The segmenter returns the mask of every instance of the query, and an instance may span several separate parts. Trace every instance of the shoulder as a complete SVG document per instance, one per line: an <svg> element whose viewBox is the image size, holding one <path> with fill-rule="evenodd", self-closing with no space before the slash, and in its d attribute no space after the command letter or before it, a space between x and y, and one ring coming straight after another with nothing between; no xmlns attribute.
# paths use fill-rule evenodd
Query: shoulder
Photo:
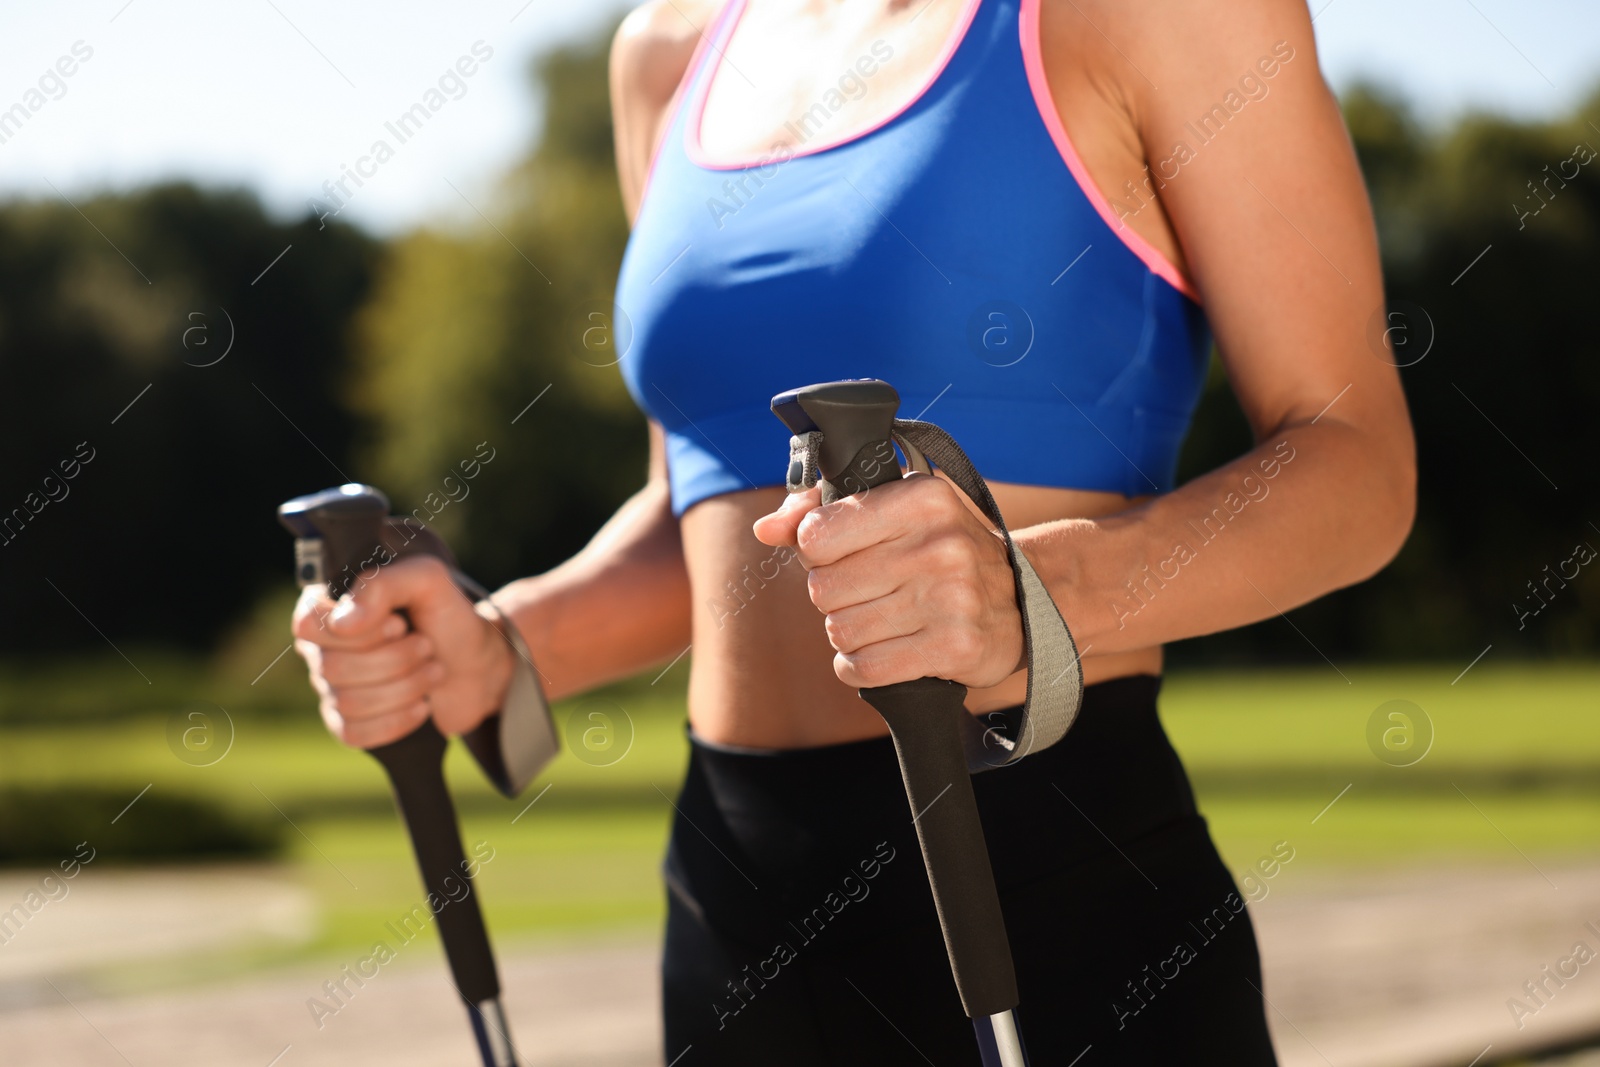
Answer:
<svg viewBox="0 0 1600 1067"><path fill-rule="evenodd" d="M626 98L618 102L665 105L671 98L699 42L722 6L722 0L649 0L634 9L622 20L613 39L610 70L614 85L626 91Z"/></svg>
<svg viewBox="0 0 1600 1067"><path fill-rule="evenodd" d="M699 44L723 5L723 0L650 0L631 11L622 21L614 37L610 55L609 76L619 172L625 199L632 214L661 128L678 87Z"/></svg>
<svg viewBox="0 0 1600 1067"><path fill-rule="evenodd" d="M1259 436L1296 420L1311 421L1341 390L1350 389L1335 417L1395 424L1393 412L1404 411L1390 367L1373 358L1364 334L1374 309L1384 307L1378 246L1362 175L1336 99L1319 68L1311 17L1304 0L1040 0L1062 25L1056 45L1082 48L1101 85L1113 86L1127 112L1120 132L1142 152L1129 193L1135 226L1145 203L1159 203L1182 251L1188 275L1201 295L1235 394Z"/></svg>
<svg viewBox="0 0 1600 1067"><path fill-rule="evenodd" d="M1311 18L1305 0L1040 0L1043 50L1066 53L1105 89L1111 87L1136 115L1175 101L1222 93L1252 71L1261 78L1260 67L1280 67L1290 55L1298 75L1320 82Z"/></svg>

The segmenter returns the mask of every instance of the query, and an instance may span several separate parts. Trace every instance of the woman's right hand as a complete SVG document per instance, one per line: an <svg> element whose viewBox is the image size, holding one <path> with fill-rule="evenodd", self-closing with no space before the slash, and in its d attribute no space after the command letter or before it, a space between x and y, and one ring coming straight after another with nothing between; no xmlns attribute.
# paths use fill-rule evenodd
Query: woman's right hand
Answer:
<svg viewBox="0 0 1600 1067"><path fill-rule="evenodd" d="M500 708L514 672L516 654L505 635L456 587L446 566L434 557L416 557L391 563L335 603L320 584L304 590L292 617L296 651L306 660L325 724L336 737L352 746L370 750L408 735L430 717L446 737L468 732ZM397 612L402 609L411 617L411 627Z"/></svg>

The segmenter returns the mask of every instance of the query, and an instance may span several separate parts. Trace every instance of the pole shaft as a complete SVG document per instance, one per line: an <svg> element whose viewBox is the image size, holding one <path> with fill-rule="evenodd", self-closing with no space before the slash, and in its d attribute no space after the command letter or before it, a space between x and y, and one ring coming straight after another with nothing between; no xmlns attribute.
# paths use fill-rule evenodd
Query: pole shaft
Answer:
<svg viewBox="0 0 1600 1067"><path fill-rule="evenodd" d="M990 1016L989 1020L999 1054L1001 1067L1027 1067L1019 1034L1012 1011L1008 1010Z"/></svg>

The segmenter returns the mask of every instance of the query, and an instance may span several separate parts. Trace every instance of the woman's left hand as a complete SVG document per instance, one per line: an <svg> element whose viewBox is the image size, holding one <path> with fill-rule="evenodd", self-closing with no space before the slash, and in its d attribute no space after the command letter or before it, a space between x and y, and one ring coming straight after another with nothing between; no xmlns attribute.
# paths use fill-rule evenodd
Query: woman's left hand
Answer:
<svg viewBox="0 0 1600 1067"><path fill-rule="evenodd" d="M940 478L917 473L824 506L818 488L788 496L781 507L753 524L756 537L769 546L794 546L808 573L809 598L824 615L838 679L852 687L876 687L932 676L983 689L997 684L1023 666L1023 638L1013 576L1004 541L964 504L958 490Z"/></svg>

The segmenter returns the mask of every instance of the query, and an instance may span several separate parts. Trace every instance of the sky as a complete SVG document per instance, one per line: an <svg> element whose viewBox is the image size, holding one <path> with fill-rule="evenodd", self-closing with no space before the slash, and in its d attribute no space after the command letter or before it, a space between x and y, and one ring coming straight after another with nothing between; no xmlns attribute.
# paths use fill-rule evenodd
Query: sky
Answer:
<svg viewBox="0 0 1600 1067"><path fill-rule="evenodd" d="M542 50L598 32L630 5L602 0L486 0L317 3L309 0L84 0L47 4L7 0L0 36L0 112L45 82L44 104L0 146L0 196L62 196L75 201L95 192L181 177L214 186L248 186L282 218L303 214L311 197L332 206L324 189L357 163L380 137L394 145L393 158L363 164L368 175L359 188L346 178L343 217L380 234L393 234L431 220L464 220L483 208L498 176L537 136L538 107L528 88L527 61ZM1471 108L1530 118L1560 115L1600 86L1600 0L1311 0L1324 72L1337 90L1361 77L1398 89L1429 122L1441 123ZM402 144L385 128L442 83L447 103Z"/></svg>

